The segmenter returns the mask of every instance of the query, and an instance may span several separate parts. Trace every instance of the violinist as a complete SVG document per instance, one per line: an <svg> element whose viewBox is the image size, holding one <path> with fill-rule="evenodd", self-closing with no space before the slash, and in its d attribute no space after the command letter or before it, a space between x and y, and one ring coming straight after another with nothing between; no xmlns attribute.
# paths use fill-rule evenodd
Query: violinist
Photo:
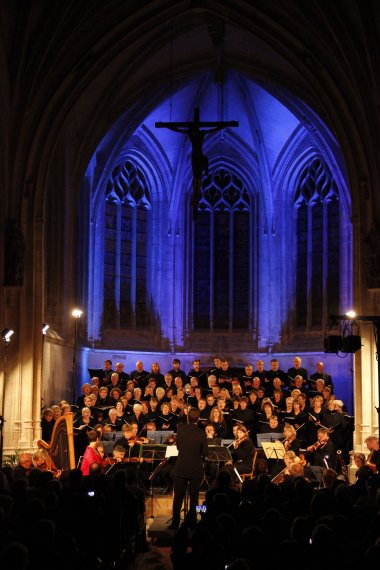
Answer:
<svg viewBox="0 0 380 570"><path fill-rule="evenodd" d="M294 463L300 463L300 460L294 452L294 451L289 450L285 452L283 459L280 466L282 470L277 470L278 472L272 478L272 483L278 484L282 484L286 481L290 479L291 475L290 467Z"/></svg>
<svg viewBox="0 0 380 570"><path fill-rule="evenodd" d="M118 441L116 445L122 446L126 451L126 458L131 462L139 463L140 453L139 443L137 443L137 434L133 430L130 424L127 423L123 425L122 430L123 437Z"/></svg>
<svg viewBox="0 0 380 570"><path fill-rule="evenodd" d="M317 441L312 445L307 447L307 458L312 466L322 467L323 468L335 467L336 461L335 447L329 436L329 430L326 428L320 428L317 433Z"/></svg>
<svg viewBox="0 0 380 570"><path fill-rule="evenodd" d="M80 469L85 477L90 474L90 468L93 463L95 463L102 466L103 464L104 448L102 443L98 439L98 433L94 430L88 432L88 439L89 443L84 454Z"/></svg>
<svg viewBox="0 0 380 570"><path fill-rule="evenodd" d="M131 469L138 470L137 478L142 486L148 487L148 483L151 465L141 457L140 448L143 443L147 441L147 438L139 437L136 432L137 426L136 424L135 432L130 424L125 424L122 429L123 438L118 441L114 447L120 446L124 448L126 452L123 461L127 469Z"/></svg>
<svg viewBox="0 0 380 570"><path fill-rule="evenodd" d="M126 451L124 447L120 445L116 445L113 449L113 459L114 459L116 463L122 463L126 453Z"/></svg>
<svg viewBox="0 0 380 570"><path fill-rule="evenodd" d="M232 466L237 469L239 474L250 473L252 469L252 458L254 450L254 445L252 441L249 437L248 430L243 426L239 426L236 431L237 433L237 438L234 442L232 448L232 453L231 453L233 461ZM231 462L229 462L225 465L230 465L231 467Z"/></svg>
<svg viewBox="0 0 380 570"><path fill-rule="evenodd" d="M297 432L295 428L291 424L285 423L283 430L283 434L284 438L283 443L285 451L293 451L297 457L299 456L300 450L300 443L297 437Z"/></svg>

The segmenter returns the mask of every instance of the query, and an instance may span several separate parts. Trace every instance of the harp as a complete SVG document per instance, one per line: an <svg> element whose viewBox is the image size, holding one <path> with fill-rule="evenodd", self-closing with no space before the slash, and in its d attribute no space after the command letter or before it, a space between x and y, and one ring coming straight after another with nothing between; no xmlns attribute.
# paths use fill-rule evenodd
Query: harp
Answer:
<svg viewBox="0 0 380 570"><path fill-rule="evenodd" d="M42 440L37 440L37 446L46 450L49 454L52 464L56 469L61 471L73 469L75 468L75 459L73 433L73 413L68 413L58 418L55 423L52 434L51 441L49 444Z"/></svg>

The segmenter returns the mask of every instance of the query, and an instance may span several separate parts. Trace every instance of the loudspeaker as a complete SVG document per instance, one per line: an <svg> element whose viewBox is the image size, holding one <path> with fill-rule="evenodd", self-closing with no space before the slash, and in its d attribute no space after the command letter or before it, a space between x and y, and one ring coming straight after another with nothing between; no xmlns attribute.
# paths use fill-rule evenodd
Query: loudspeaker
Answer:
<svg viewBox="0 0 380 570"><path fill-rule="evenodd" d="M354 353L359 350L360 350L362 346L361 341L361 337L357 335L350 335L343 338L342 349L341 347L341 352L348 353Z"/></svg>
<svg viewBox="0 0 380 570"><path fill-rule="evenodd" d="M324 338L324 352L327 353L335 353L339 352L342 348L343 340L341 335L331 335Z"/></svg>

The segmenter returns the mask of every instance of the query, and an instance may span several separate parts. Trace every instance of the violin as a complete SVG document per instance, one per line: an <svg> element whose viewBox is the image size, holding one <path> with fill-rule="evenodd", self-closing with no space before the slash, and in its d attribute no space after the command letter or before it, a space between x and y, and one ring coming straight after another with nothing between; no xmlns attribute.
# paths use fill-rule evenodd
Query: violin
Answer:
<svg viewBox="0 0 380 570"><path fill-rule="evenodd" d="M146 438L141 436L134 435L129 438L128 439L128 443L139 444L145 444L149 442L150 441Z"/></svg>
<svg viewBox="0 0 380 570"><path fill-rule="evenodd" d="M325 446L328 440L321 440L323 441L318 440L316 443L311 446L310 445L307 449L308 452L312 452L317 450L317 449Z"/></svg>
<svg viewBox="0 0 380 570"><path fill-rule="evenodd" d="M286 467L282 470L276 475L271 479L271 483L280 484L284 482L286 477L290 477L290 473L288 467Z"/></svg>
<svg viewBox="0 0 380 570"><path fill-rule="evenodd" d="M233 442L233 445L234 449L237 449L242 442L248 439L248 434L245 434Z"/></svg>

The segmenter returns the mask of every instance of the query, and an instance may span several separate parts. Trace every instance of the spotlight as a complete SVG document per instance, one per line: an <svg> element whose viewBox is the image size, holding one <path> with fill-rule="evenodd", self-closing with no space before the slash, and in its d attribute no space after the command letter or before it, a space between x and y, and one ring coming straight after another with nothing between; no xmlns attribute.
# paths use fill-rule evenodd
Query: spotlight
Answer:
<svg viewBox="0 0 380 570"><path fill-rule="evenodd" d="M14 330L6 328L6 329L3 330L1 334L2 334L2 339L3 337L4 342L9 343L11 338L14 333Z"/></svg>
<svg viewBox="0 0 380 570"><path fill-rule="evenodd" d="M82 315L82 310L81 310L77 308L76 308L72 311L72 315L75 319L79 319Z"/></svg>
<svg viewBox="0 0 380 570"><path fill-rule="evenodd" d="M355 318L357 315L355 311L354 310L350 310L345 313L345 316L350 319L355 319Z"/></svg>
<svg viewBox="0 0 380 570"><path fill-rule="evenodd" d="M46 335L47 330L50 328L48 324L44 323L42 325L42 334L45 335Z"/></svg>

